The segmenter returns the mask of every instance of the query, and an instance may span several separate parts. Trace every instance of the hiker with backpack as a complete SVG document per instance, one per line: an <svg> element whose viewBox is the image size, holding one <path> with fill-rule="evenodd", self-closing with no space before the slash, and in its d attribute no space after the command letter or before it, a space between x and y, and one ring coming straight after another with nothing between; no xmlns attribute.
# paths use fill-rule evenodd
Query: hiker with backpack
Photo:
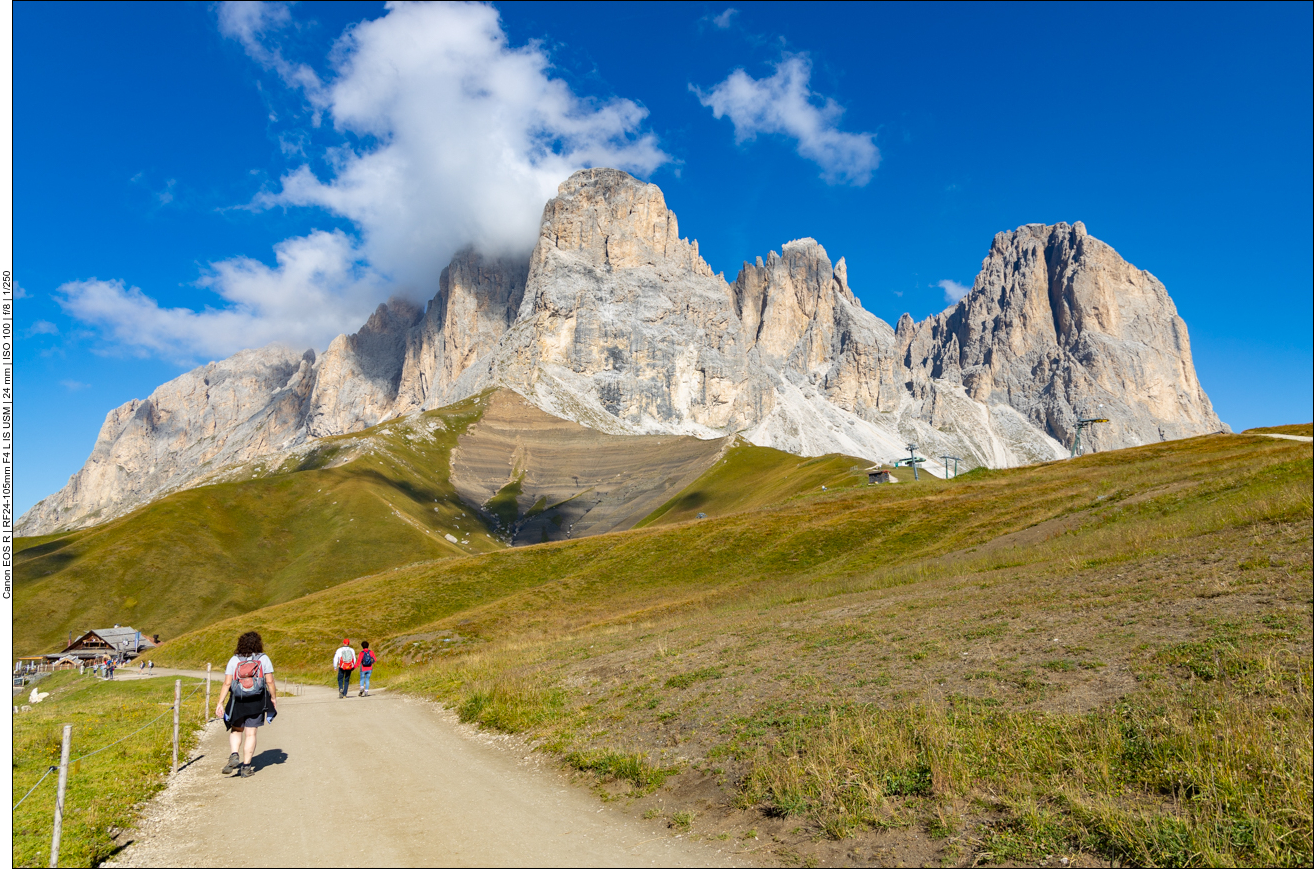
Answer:
<svg viewBox="0 0 1314 869"><path fill-rule="evenodd" d="M337 672L338 680L339 698L345 698L348 694L351 673L356 667L356 651L351 647L349 638L344 638L343 645L339 647L334 656L333 665Z"/></svg>
<svg viewBox="0 0 1314 869"><path fill-rule="evenodd" d="M250 630L239 637L235 654L229 660L225 669L225 679L216 708L216 715L222 716L229 731L230 756L222 771L224 775L238 770L241 777L250 777L253 773L252 759L256 749L257 729L276 715L276 687L273 677L273 664L264 652L260 634Z"/></svg>
<svg viewBox="0 0 1314 869"><path fill-rule="evenodd" d="M362 651L360 656L359 697L368 696L372 669L377 659L370 648L369 641L361 641Z"/></svg>

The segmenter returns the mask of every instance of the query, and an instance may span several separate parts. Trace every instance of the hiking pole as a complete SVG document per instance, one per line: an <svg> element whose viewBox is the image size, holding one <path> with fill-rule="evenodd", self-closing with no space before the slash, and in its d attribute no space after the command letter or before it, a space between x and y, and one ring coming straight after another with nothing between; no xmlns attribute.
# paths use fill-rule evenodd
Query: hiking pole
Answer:
<svg viewBox="0 0 1314 869"><path fill-rule="evenodd" d="M212 664L207 661L206 670L207 674L206 683L205 705L202 711L202 722L208 722L209 718L211 682L211 674Z"/></svg>
<svg viewBox="0 0 1314 869"><path fill-rule="evenodd" d="M179 710L181 698L181 679L175 681L175 699L173 709L173 725L172 758L171 773L176 773L178 766L179 717Z"/></svg>
<svg viewBox="0 0 1314 869"><path fill-rule="evenodd" d="M65 724L63 730L61 752L53 826L50 862L49 867L57 867L62 827L62 823L71 741L72 724Z"/></svg>

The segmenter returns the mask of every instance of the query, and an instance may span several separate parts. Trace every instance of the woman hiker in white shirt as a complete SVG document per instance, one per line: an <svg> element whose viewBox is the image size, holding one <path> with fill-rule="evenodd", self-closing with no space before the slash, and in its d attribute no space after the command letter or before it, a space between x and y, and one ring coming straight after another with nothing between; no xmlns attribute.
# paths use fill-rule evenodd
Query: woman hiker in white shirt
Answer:
<svg viewBox="0 0 1314 869"><path fill-rule="evenodd" d="M228 729L231 754L221 773L227 774L240 769L241 778L253 775L252 759L256 748L258 728L276 714L276 687L273 677L273 664L264 652L260 635L253 630L240 635L235 655L229 660L225 669L225 679L216 708L216 715L222 716Z"/></svg>

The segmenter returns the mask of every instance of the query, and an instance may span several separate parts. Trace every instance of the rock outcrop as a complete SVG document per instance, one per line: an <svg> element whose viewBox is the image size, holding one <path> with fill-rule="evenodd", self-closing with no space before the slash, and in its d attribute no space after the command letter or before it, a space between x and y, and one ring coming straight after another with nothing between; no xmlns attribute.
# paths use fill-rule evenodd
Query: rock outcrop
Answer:
<svg viewBox="0 0 1314 869"><path fill-rule="evenodd" d="M982 403L1009 404L1034 425L1064 443L1071 443L1077 416L1109 417L1110 422L1090 430L1091 444L1100 449L1178 438L1222 428L1196 376L1186 327L1161 281L1126 262L1110 246L1088 235L1082 222L1072 224L1030 225L997 235L971 291L961 302L941 314L901 331L905 365L937 381L963 386L969 398Z"/></svg>
<svg viewBox="0 0 1314 869"><path fill-rule="evenodd" d="M1065 456L1078 414L1112 419L1092 432L1090 443L1102 450L1223 429L1196 377L1185 326L1162 284L1076 225L1031 225L997 235L971 291L959 304L918 324L905 314L894 328L864 310L848 284L846 267L812 239L795 240L743 267L732 284L711 269L680 231L660 189L614 169L590 169L572 175L545 208L538 243L528 257L492 259L464 249L441 274L436 295L423 310L402 299L381 306L357 334L337 337L320 358L275 347L245 352L189 373L110 413L88 464L66 486L20 518L19 533L36 534L103 521L181 486L200 484L221 467L327 435L358 431L385 419L439 407L494 386L507 386L546 412L610 434L684 434L710 439L737 433L754 443L805 455L839 452L890 461L914 440L934 473L941 455L960 456L963 466L1003 467Z"/></svg>
<svg viewBox="0 0 1314 869"><path fill-rule="evenodd" d="M20 534L39 534L65 528L85 526L112 518L178 489L201 482L226 465L246 461L293 446L306 438L306 421L311 409L310 397L315 384L316 362L314 351L296 352L276 344L261 349L242 351L227 359L202 366L158 387L144 400L133 400L109 412L89 459L63 489L35 505L18 522Z"/></svg>
<svg viewBox="0 0 1314 869"><path fill-rule="evenodd" d="M409 334L425 313L407 300L394 299L385 305L380 305L361 329L353 335L340 335L331 342L319 364L306 425L308 436L318 437L360 430L390 416L399 394Z"/></svg>
<svg viewBox="0 0 1314 869"><path fill-rule="evenodd" d="M457 254L440 276L438 293L429 304L423 319L408 335L401 359L402 367L393 416L443 406L468 396L469 392L456 392L454 388L461 375L495 350L503 336L518 316L524 296L529 267L527 258L486 259L470 248Z"/></svg>

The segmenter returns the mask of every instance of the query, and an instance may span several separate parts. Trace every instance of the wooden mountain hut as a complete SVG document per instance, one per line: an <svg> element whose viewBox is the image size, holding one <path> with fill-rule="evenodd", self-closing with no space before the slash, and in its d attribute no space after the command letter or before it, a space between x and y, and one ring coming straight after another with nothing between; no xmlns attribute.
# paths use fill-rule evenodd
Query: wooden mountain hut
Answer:
<svg viewBox="0 0 1314 869"><path fill-rule="evenodd" d="M143 652L155 647L156 643L135 628L116 625L112 628L90 630L74 639L63 650L45 655L46 660L53 661L67 657L71 657L86 661L113 658L128 660L136 657Z"/></svg>

